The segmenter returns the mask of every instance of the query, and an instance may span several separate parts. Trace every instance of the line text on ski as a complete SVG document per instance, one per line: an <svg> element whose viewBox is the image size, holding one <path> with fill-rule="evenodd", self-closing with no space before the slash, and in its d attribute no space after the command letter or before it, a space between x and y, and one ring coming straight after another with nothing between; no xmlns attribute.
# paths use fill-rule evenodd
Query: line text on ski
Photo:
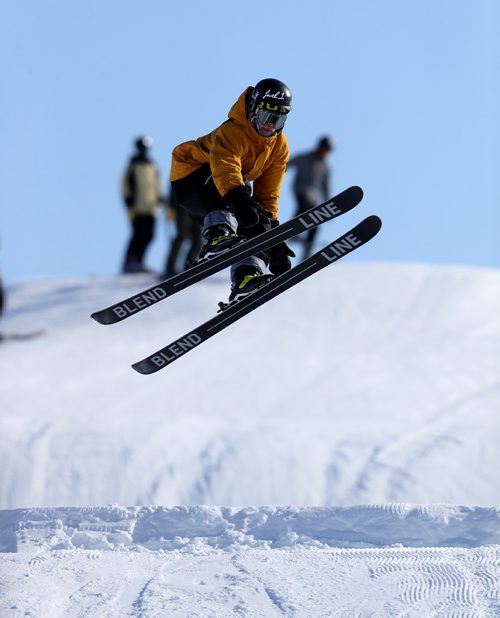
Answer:
<svg viewBox="0 0 500 618"><path fill-rule="evenodd" d="M348 234L340 240L339 240L332 243L321 252L321 255L331 262L335 261L350 251L363 243L353 234Z"/></svg>
<svg viewBox="0 0 500 618"><path fill-rule="evenodd" d="M336 206L334 202L317 208L305 215L299 219L303 225L306 230L317 225L325 221L342 214L343 211Z"/></svg>

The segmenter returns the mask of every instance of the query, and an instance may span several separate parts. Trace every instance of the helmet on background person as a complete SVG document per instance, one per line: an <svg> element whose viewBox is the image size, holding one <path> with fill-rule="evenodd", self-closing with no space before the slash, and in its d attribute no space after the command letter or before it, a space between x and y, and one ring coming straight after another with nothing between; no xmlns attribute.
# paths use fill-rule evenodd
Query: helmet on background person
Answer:
<svg viewBox="0 0 500 618"><path fill-rule="evenodd" d="M141 154L145 154L149 148L153 145L153 140L151 137L147 136L141 136L135 140L134 144L136 148Z"/></svg>
<svg viewBox="0 0 500 618"><path fill-rule="evenodd" d="M334 148L334 141L328 136L324 136L319 139L317 146L317 150L320 151L331 152Z"/></svg>
<svg viewBox="0 0 500 618"><path fill-rule="evenodd" d="M258 82L254 88L248 106L248 117L258 134L264 137L271 137L282 132L286 121L287 116L291 109L292 94L286 85L279 80L271 78L267 78Z"/></svg>

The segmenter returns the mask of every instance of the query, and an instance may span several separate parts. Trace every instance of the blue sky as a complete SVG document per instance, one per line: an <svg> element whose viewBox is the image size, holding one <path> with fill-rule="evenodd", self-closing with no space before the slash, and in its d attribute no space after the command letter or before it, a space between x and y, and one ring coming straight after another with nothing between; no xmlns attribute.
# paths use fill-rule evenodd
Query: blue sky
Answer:
<svg viewBox="0 0 500 618"><path fill-rule="evenodd" d="M295 101L286 128L292 154L312 147L321 134L330 133L339 145L331 159L335 192L357 183L366 191L362 206L321 230L320 238L329 241L368 214L378 213L384 221L383 231L372 243L348 260L409 261L500 267L499 228L500 110L500 3L495 0L332 0L284 3L272 9L261 3L191 0L187 2L112 0L62 1L21 0L0 5L1 118L2 122L0 252L2 274L7 283L34 277L99 275L118 273L129 231L119 193L119 182L135 136L146 133L154 138L153 156L167 179L171 149L178 143L209 132L224 120L231 105L245 87L264 77L277 77L289 85ZM148 264L161 270L173 229L159 216L155 241L147 257ZM293 198L288 177L282 191L280 219L293 215Z"/></svg>

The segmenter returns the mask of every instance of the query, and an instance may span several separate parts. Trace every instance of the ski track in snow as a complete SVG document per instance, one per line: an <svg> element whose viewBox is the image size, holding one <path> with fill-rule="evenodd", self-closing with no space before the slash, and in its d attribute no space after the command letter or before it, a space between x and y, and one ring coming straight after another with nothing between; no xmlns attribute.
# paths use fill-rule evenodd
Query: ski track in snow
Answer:
<svg viewBox="0 0 500 618"><path fill-rule="evenodd" d="M291 549L216 551L183 555L173 552L149 552L137 554L105 552L97 559L84 550L54 551L45 559L34 563L24 554L8 554L1 562L3 589L0 601L0 615L5 616L190 616L417 616L495 617L500 609L498 586L498 548L481 548L470 550L440 548L420 549L389 548L385 549L321 549L296 547Z"/></svg>
<svg viewBox="0 0 500 618"><path fill-rule="evenodd" d="M244 509L213 507L86 507L38 508L0 511L0 615L16 616L294 616L496 616L500 610L499 565L500 557L500 510L479 507L427 506L394 504L339 508L249 507Z"/></svg>
<svg viewBox="0 0 500 618"><path fill-rule="evenodd" d="M346 453L351 448L357 448L357 456L349 458L355 461L365 461L350 484L349 493L357 501L364 501L373 491L374 486L378 485L378 491L391 500L396 500L406 486L412 486L415 482L410 472L437 453L440 458L446 452L452 461L461 450L462 441L454 428L461 422L465 422L470 414L470 404L474 404L480 410L476 417L477 422L482 410L489 410L491 400L500 401L500 384L495 384L489 389L475 393L454 404L447 407L422 423L421 427L413 429L406 434L402 434L388 443L367 448L364 455L360 453L360 446L355 444L340 445L340 450L333 456L337 459L350 460ZM331 471L335 477L345 476ZM490 491L494 491L493 483Z"/></svg>

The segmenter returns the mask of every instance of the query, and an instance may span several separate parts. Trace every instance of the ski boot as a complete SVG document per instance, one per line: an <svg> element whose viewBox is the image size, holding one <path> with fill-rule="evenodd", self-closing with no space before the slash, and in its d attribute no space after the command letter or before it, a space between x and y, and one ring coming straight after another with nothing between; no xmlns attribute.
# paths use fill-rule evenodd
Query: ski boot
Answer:
<svg viewBox="0 0 500 618"><path fill-rule="evenodd" d="M205 261L210 258L231 248L245 240L245 238L237 235L226 225L213 225L205 229L203 233L203 242L201 250L196 263L199 263Z"/></svg>
<svg viewBox="0 0 500 618"><path fill-rule="evenodd" d="M220 302L219 307L221 312L228 307L242 300L269 282L274 276L270 274L264 274L259 270L253 266L247 265L242 265L235 269L231 284L231 291L227 303Z"/></svg>

